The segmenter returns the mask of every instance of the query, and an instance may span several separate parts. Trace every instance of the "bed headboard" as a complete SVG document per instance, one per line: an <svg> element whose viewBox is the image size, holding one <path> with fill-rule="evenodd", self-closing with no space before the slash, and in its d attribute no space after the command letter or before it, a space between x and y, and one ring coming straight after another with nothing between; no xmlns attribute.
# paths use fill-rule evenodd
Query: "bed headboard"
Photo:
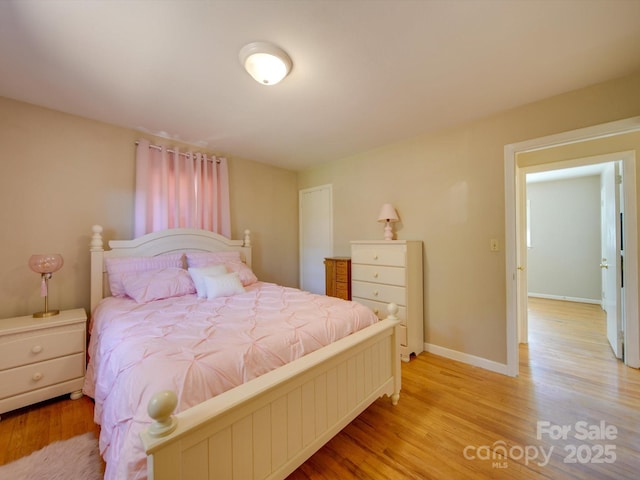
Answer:
<svg viewBox="0 0 640 480"><path fill-rule="evenodd" d="M209 252L238 251L242 260L251 267L251 251L250 230L245 230L243 240L231 240L221 235L206 230L180 228L151 233L132 240L109 240L109 250L105 250L102 235L103 227L95 224L92 228L92 236L90 246L91 257L90 296L90 307L92 312L100 300L109 294L105 263L104 259L108 257L127 256L155 256L175 252L185 252L204 251Z"/></svg>

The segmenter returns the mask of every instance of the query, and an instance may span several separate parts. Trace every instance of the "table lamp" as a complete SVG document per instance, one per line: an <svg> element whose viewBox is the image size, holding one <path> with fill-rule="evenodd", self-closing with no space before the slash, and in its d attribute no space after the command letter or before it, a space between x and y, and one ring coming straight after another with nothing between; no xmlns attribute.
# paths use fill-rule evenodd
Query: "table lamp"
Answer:
<svg viewBox="0 0 640 480"><path fill-rule="evenodd" d="M391 223L398 222L399 218L395 209L391 204L387 203L382 206L379 216L378 221L381 222L385 222L384 235L384 240L393 240L393 233Z"/></svg>
<svg viewBox="0 0 640 480"><path fill-rule="evenodd" d="M52 274L58 271L63 265L63 257L59 254L35 254L30 257L29 262L29 267L35 272L41 274L41 296L44 297L44 311L34 313L32 317L39 318L54 316L59 314L59 310L48 310L48 281L52 278Z"/></svg>

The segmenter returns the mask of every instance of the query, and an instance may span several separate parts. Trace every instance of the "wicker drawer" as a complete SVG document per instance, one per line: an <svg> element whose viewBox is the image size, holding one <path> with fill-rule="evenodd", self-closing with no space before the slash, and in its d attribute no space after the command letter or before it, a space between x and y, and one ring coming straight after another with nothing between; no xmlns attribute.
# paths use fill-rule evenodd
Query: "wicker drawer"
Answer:
<svg viewBox="0 0 640 480"><path fill-rule="evenodd" d="M352 267L352 280L401 286L401 287L405 286L406 276L406 272L405 268L400 267L378 266L372 265L354 264Z"/></svg>
<svg viewBox="0 0 640 480"><path fill-rule="evenodd" d="M384 303L390 303L392 302L398 305L406 305L406 291L404 287L379 284L357 281L352 281L352 296L360 298L372 300Z"/></svg>
<svg viewBox="0 0 640 480"><path fill-rule="evenodd" d="M84 329L82 325L70 331L68 327L60 327L57 332L55 329L44 330L42 335L31 336L27 335L15 335L16 339L1 343L3 354L0 358L0 371L19 366L47 360L75 353L84 351L85 335Z"/></svg>
<svg viewBox="0 0 640 480"><path fill-rule="evenodd" d="M85 354L82 352L77 354L11 369L0 372L0 398L5 398L52 385L76 378L80 378L84 376L84 370Z"/></svg>
<svg viewBox="0 0 640 480"><path fill-rule="evenodd" d="M355 264L382 265L404 267L406 260L406 254L405 250L395 245L352 245L352 266Z"/></svg>

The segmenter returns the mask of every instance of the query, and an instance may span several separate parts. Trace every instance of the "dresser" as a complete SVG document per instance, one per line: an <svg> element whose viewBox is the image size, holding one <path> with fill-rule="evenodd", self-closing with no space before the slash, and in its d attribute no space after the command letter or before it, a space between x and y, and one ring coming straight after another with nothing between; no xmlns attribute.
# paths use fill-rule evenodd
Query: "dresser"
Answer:
<svg viewBox="0 0 640 480"><path fill-rule="evenodd" d="M64 310L55 316L42 318L35 318L28 316L0 319L0 414L28 405L71 392L71 399L81 398L86 366L86 326L87 317L84 309Z"/></svg>
<svg viewBox="0 0 640 480"><path fill-rule="evenodd" d="M422 242L405 240L379 241L351 241L351 252L352 299L369 307L382 319L387 316L387 304L393 302L399 306L398 316L400 320L401 354L402 361L409 361L411 353L417 355L423 351L424 347L423 284Z"/></svg>
<svg viewBox="0 0 640 480"><path fill-rule="evenodd" d="M351 300L351 259L347 257L333 257L324 259L325 269L326 287L325 291L327 296L337 297L346 300Z"/></svg>

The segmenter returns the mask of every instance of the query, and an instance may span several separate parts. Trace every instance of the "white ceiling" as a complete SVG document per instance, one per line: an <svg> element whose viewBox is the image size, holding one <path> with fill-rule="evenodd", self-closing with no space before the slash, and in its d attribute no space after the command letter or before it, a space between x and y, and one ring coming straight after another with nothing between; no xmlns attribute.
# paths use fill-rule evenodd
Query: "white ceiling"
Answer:
<svg viewBox="0 0 640 480"><path fill-rule="evenodd" d="M640 69L640 0L423 0L356 0L120 1L110 0L58 1L0 1L0 95L206 147L217 153L243 157L296 170L320 162L335 159L624 75ZM241 68L237 54L244 44L259 40L272 41L288 52L294 64L291 74L276 86L261 86Z"/></svg>
<svg viewBox="0 0 640 480"><path fill-rule="evenodd" d="M602 174L605 168L606 163L599 163L597 164L592 164L560 169L550 170L526 174L526 183L532 183L561 180L589 176L598 176Z"/></svg>

